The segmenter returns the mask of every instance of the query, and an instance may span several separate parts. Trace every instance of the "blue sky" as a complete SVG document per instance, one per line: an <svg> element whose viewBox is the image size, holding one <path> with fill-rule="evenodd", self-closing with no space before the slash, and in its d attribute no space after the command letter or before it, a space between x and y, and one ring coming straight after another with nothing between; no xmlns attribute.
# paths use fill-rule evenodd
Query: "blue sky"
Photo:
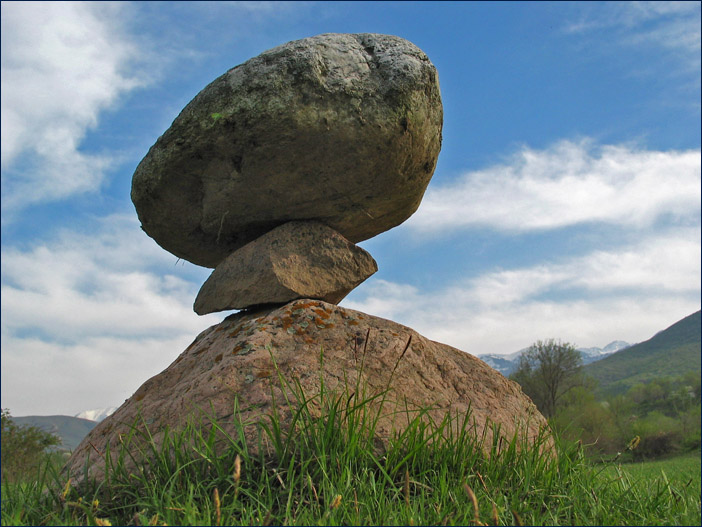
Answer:
<svg viewBox="0 0 702 527"><path fill-rule="evenodd" d="M126 2L122 3L2 2L2 406L16 415L74 414L86 409L119 405L147 379L164 369L205 329L228 313L197 317L191 304L210 270L177 260L141 231L129 193L134 167L183 107L207 84L232 67L284 42L328 32L393 34L408 39L425 51L438 70L444 107L443 143L437 167L419 211L402 225L360 244L376 258L380 271L351 293L341 304L408 325L426 336L475 354L515 352L539 339L558 338L584 347L603 346L615 339L639 342L700 308L700 2L563 3L355 2Z"/></svg>

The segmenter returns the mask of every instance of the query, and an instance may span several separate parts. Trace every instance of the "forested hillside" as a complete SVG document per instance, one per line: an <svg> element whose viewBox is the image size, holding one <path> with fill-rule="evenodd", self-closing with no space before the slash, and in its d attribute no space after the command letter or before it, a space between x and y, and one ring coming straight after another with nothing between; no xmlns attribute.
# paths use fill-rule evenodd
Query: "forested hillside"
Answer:
<svg viewBox="0 0 702 527"><path fill-rule="evenodd" d="M702 368L700 356L701 348L701 312L698 311L658 333L650 339L615 353L599 361L584 366L584 372L598 381L598 391L604 395L614 395L623 393L636 384L664 376L680 376L692 371L698 371Z"/></svg>

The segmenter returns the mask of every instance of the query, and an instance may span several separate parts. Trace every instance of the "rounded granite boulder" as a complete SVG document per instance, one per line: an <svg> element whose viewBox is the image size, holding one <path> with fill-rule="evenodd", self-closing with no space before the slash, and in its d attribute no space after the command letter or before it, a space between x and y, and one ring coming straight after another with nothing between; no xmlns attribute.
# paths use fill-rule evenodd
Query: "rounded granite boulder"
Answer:
<svg viewBox="0 0 702 527"><path fill-rule="evenodd" d="M319 220L356 244L400 224L416 211L435 168L441 145L443 113L436 69L419 47L399 37L374 34L325 34L281 45L233 68L207 86L186 106L167 131L155 143L134 172L131 195L144 231L166 250L197 265L213 267L238 248L290 220Z"/></svg>

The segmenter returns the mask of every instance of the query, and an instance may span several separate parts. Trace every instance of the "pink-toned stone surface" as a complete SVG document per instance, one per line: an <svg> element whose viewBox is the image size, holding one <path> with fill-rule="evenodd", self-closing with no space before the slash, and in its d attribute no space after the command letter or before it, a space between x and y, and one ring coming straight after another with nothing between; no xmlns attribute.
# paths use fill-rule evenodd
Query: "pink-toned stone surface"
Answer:
<svg viewBox="0 0 702 527"><path fill-rule="evenodd" d="M366 396L389 389L376 433L382 444L407 422L408 416L397 409L431 407L428 417L439 423L449 410L454 415L465 415L470 406L476 434L481 435L489 422L500 425L501 435L511 439L518 427L528 440L532 440L547 423L520 387L472 355L428 339L409 328L394 322L316 300L303 299L278 307L250 313L238 313L207 329L164 371L148 380L113 414L96 426L75 450L66 467L77 482L81 481L86 458L93 462L91 474L99 480L102 476L103 460L98 453L103 454L109 441L113 455L121 436L127 435L140 414L158 443L166 426L179 428L191 416L214 413L225 430L233 430L231 425L234 400L238 398L242 418L247 421L265 416L271 409L272 393L280 406L283 400L278 373L289 382L297 379L308 398L318 394L322 377L326 390L343 389L345 383L352 392L360 374L367 389ZM253 425L246 430L252 447L256 431ZM491 444L492 426L486 427L487 445ZM312 404L312 413L320 410Z"/></svg>

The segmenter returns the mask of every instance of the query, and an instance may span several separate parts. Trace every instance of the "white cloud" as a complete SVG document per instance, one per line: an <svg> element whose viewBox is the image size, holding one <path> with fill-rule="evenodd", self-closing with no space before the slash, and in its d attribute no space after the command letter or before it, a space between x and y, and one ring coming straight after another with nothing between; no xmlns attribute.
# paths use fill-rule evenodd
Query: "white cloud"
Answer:
<svg viewBox="0 0 702 527"><path fill-rule="evenodd" d="M700 228L681 229L677 234L670 234L647 240L637 246L626 248L616 252L608 251L596 251L583 261L583 265L575 270L570 278L574 284L593 290L609 291L620 289L654 292L681 293L699 293L700 289L701 259Z"/></svg>
<svg viewBox="0 0 702 527"><path fill-rule="evenodd" d="M176 258L161 249L140 230L136 218L124 216L110 216L90 226L92 233L64 232L48 243L32 245L28 248L6 247L2 249L2 400L16 415L33 412L46 413L49 408L58 413L77 412L90 407L111 406L128 396L145 380L165 367L180 354L199 332L224 318L218 314L199 317L192 311L192 304L199 287L210 271L187 264L175 266ZM52 404L52 394L63 394ZM71 406L62 409L59 404Z"/></svg>
<svg viewBox="0 0 702 527"><path fill-rule="evenodd" d="M462 281L436 292L421 292L411 286L373 279L343 302L345 306L395 320L411 327L430 338L449 344L474 354L515 352L541 338L559 338L584 346L603 346L613 340L640 341L700 308L701 274L700 228L696 227L667 232L615 251L596 251L581 257L530 267L495 271Z"/></svg>
<svg viewBox="0 0 702 527"><path fill-rule="evenodd" d="M2 338L2 408L9 408L13 415L73 415L89 408L117 406L134 393L141 384L167 367L194 339L196 335L177 332L170 338L148 338L137 340L127 338L89 336L82 340L66 344L34 338L10 336Z"/></svg>
<svg viewBox="0 0 702 527"><path fill-rule="evenodd" d="M614 44L629 46L638 46L653 45L672 52L668 57L669 72L681 68L683 73L693 73L698 79L695 83L699 86L700 52L701 47L700 2L661 2L609 2L590 5L586 3L578 4L580 19L576 22L569 23L565 28L567 33L582 34L604 30L609 36L604 43L609 49Z"/></svg>
<svg viewBox="0 0 702 527"><path fill-rule="evenodd" d="M551 229L592 222L605 222L636 227L648 227L663 216L688 219L700 216L700 178L701 156L699 150L666 152L641 150L619 145L597 147L584 140L579 142L563 141L545 150L535 150L525 147L507 163L468 173L441 187L430 186L418 211L406 224L420 231L451 230L478 226L515 231Z"/></svg>
<svg viewBox="0 0 702 527"><path fill-rule="evenodd" d="M119 26L123 8L120 3L98 2L2 2L2 131L3 209L16 210L28 204L64 198L73 194L98 189L113 160L104 155L87 154L79 150L87 130L97 125L100 112L114 105L120 96L145 82L130 70L141 53L133 43L134 39ZM23 163L22 170L13 170L18 163Z"/></svg>
<svg viewBox="0 0 702 527"><path fill-rule="evenodd" d="M662 25L682 19L695 20L695 15L699 15L700 7L698 2L677 1L635 1L631 2L613 2L602 5L588 6L582 6L580 22L568 24L567 29L574 32L583 31L605 27L616 27L633 28L649 23L648 27L657 22Z"/></svg>
<svg viewBox="0 0 702 527"><path fill-rule="evenodd" d="M48 244L39 244L25 250L9 246L2 249L2 333L37 330L53 339L71 341L88 336L118 335L131 337L170 334L174 331L192 333L202 328L212 317L198 317L192 310L192 303L200 285L185 278L192 268L204 282L208 271L188 264L187 270L174 265L177 259L160 248L139 229L136 218L124 216L110 216L91 226L96 231L88 233L63 232Z"/></svg>

